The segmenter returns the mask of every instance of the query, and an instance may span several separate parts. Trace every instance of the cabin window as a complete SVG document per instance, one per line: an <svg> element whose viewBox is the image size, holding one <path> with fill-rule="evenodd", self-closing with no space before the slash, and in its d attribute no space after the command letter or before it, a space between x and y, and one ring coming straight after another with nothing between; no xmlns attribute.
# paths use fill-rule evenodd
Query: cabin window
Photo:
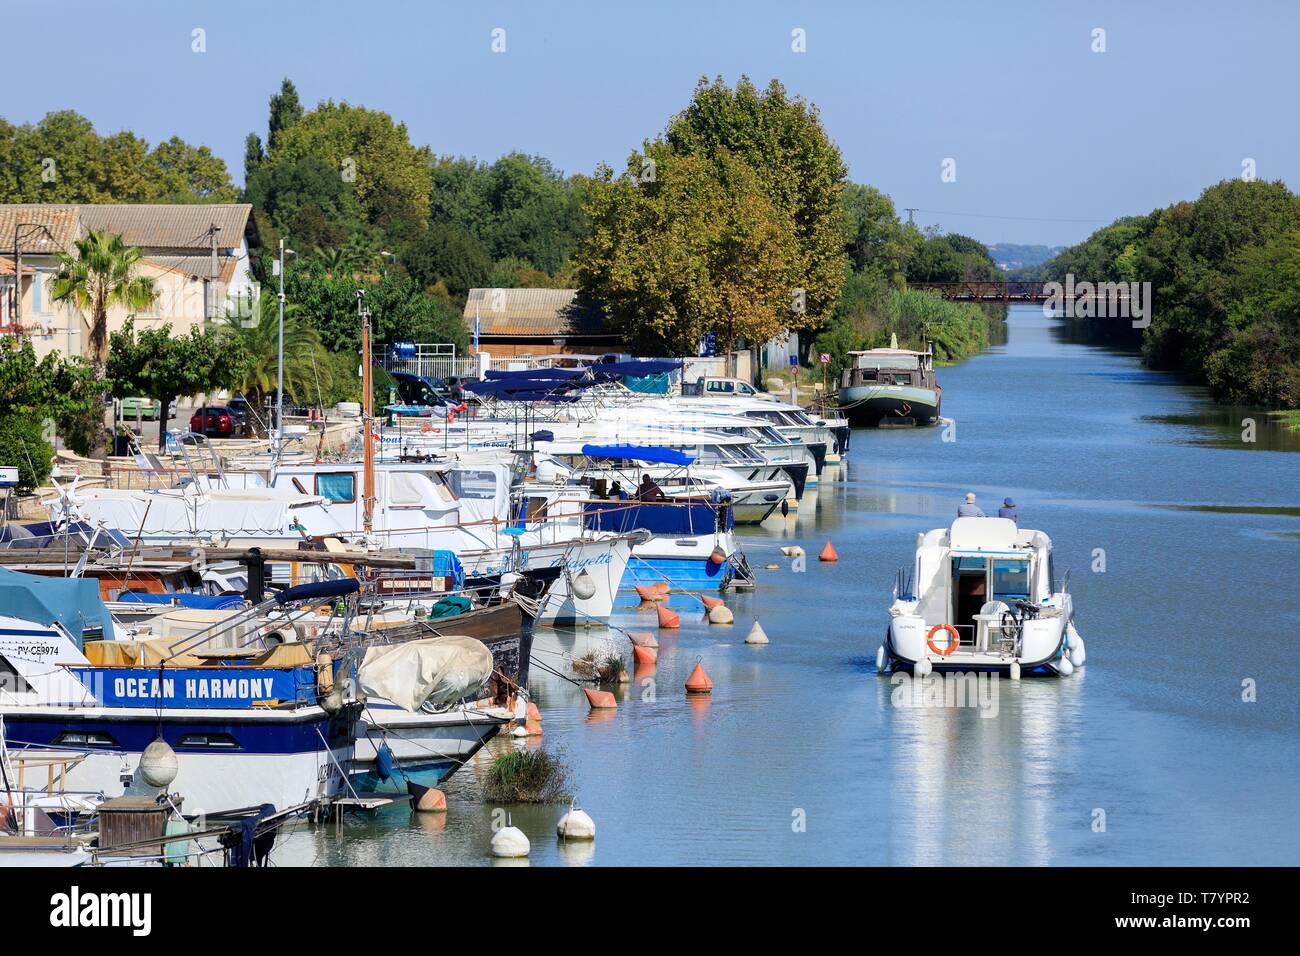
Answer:
<svg viewBox="0 0 1300 956"><path fill-rule="evenodd" d="M53 744L57 746L62 746L88 748L118 748L118 743L110 734L100 731L63 731L54 739Z"/></svg>
<svg viewBox="0 0 1300 956"><path fill-rule="evenodd" d="M332 503L352 503L356 502L355 483L355 474L350 472L344 473L334 473L318 474L315 479L315 486L316 494L324 497Z"/></svg>
<svg viewBox="0 0 1300 956"><path fill-rule="evenodd" d="M734 388L734 383L727 381L712 380L707 382L706 391L714 393L728 393L732 392Z"/></svg>
<svg viewBox="0 0 1300 956"><path fill-rule="evenodd" d="M893 375L894 383L898 385L912 385L912 376L910 372L895 372Z"/></svg>
<svg viewBox="0 0 1300 956"><path fill-rule="evenodd" d="M1020 560L994 560L993 565L993 585L992 589L993 599L1007 601L1024 600L1029 597L1029 562Z"/></svg>
<svg viewBox="0 0 1300 956"><path fill-rule="evenodd" d="M182 735L177 742L179 748L210 750L234 750L241 749L239 744L234 737L226 733L188 733Z"/></svg>
<svg viewBox="0 0 1300 956"><path fill-rule="evenodd" d="M0 655L0 693L28 694L32 691L31 687L11 663L4 657Z"/></svg>
<svg viewBox="0 0 1300 956"><path fill-rule="evenodd" d="M496 495L496 478L495 473L489 470L456 470L448 473L447 477L448 483L458 498L471 499L494 500Z"/></svg>

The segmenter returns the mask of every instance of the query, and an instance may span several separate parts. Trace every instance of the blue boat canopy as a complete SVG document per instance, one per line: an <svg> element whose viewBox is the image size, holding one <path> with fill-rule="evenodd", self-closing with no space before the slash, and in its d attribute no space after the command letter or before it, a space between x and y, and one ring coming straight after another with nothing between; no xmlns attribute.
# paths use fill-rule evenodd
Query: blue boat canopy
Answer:
<svg viewBox="0 0 1300 956"><path fill-rule="evenodd" d="M638 445L597 445L587 444L582 446L582 455L593 458L624 459L674 465L689 465L695 460L694 456L668 448Z"/></svg>
<svg viewBox="0 0 1300 956"><path fill-rule="evenodd" d="M50 626L57 621L67 630L76 645L81 648L87 630L96 638L112 639L114 633L111 619L100 597L98 583L95 579L51 577L27 574L0 567L0 613Z"/></svg>
<svg viewBox="0 0 1300 956"><path fill-rule="evenodd" d="M594 363L589 367L594 374L620 376L634 376L638 377L675 371L681 369L683 364L681 360L649 359L651 360L634 360L619 362Z"/></svg>

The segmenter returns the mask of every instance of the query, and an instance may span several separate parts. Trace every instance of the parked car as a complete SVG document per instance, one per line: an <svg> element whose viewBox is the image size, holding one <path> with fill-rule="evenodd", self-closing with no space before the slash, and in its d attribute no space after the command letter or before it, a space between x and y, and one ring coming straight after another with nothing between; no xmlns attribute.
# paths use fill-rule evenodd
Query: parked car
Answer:
<svg viewBox="0 0 1300 956"><path fill-rule="evenodd" d="M446 384L442 379L418 375L401 371L389 373L394 380L398 400L404 404L424 406L441 406L449 403L445 394Z"/></svg>
<svg viewBox="0 0 1300 956"><path fill-rule="evenodd" d="M121 400L121 418L126 419L133 419L138 417L147 420L155 420L159 418L161 413L161 402L144 397L126 397Z"/></svg>
<svg viewBox="0 0 1300 956"><path fill-rule="evenodd" d="M229 400L227 404L235 417L235 425L238 432L245 435L250 434L252 419L252 406L244 397L234 397Z"/></svg>
<svg viewBox="0 0 1300 956"><path fill-rule="evenodd" d="M207 406L197 408L190 420L190 431L209 437L232 437L236 432L236 412L227 405Z"/></svg>

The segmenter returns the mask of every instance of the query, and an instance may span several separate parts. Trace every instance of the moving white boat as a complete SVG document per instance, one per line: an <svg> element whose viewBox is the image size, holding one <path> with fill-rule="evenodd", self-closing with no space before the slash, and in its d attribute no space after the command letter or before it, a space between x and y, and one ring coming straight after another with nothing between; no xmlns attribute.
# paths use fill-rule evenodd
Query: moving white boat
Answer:
<svg viewBox="0 0 1300 956"><path fill-rule="evenodd" d="M994 671L1015 677L1030 673L1068 675L1085 663L1084 643L1073 626L1074 609L1067 582L1058 586L1054 575L1051 540L1045 532L1018 528L1014 521L1002 518L957 517L950 528L938 528L918 536L913 567L899 572L886 637L877 654L877 669L882 674L901 669L919 674L935 671Z"/></svg>

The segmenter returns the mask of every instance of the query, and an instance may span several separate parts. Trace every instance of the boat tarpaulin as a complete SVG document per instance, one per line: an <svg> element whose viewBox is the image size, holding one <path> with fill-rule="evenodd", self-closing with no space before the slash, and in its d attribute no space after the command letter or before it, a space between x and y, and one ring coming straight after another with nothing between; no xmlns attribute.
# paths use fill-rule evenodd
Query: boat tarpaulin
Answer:
<svg viewBox="0 0 1300 956"><path fill-rule="evenodd" d="M594 374L620 376L634 376L638 377L661 374L680 370L683 364L682 360L650 359L652 360L634 360L619 362L597 363L589 367Z"/></svg>
<svg viewBox="0 0 1300 956"><path fill-rule="evenodd" d="M448 635L390 645L369 647L358 673L361 690L368 696L386 699L410 712L418 710L427 702L439 707L459 701L482 687L492 675L493 661L491 651L480 641L465 636Z"/></svg>
<svg viewBox="0 0 1300 956"><path fill-rule="evenodd" d="M84 645L83 636L86 631L96 631L103 636L112 636L114 632L111 619L100 597L98 582L94 579L51 577L27 574L0 567L0 613L49 626L56 621L65 628L79 649Z"/></svg>
<svg viewBox="0 0 1300 956"><path fill-rule="evenodd" d="M585 444L582 448L582 454L591 458L622 459L673 465L689 465L694 461L695 457L673 449L653 446L633 445L603 445Z"/></svg>

